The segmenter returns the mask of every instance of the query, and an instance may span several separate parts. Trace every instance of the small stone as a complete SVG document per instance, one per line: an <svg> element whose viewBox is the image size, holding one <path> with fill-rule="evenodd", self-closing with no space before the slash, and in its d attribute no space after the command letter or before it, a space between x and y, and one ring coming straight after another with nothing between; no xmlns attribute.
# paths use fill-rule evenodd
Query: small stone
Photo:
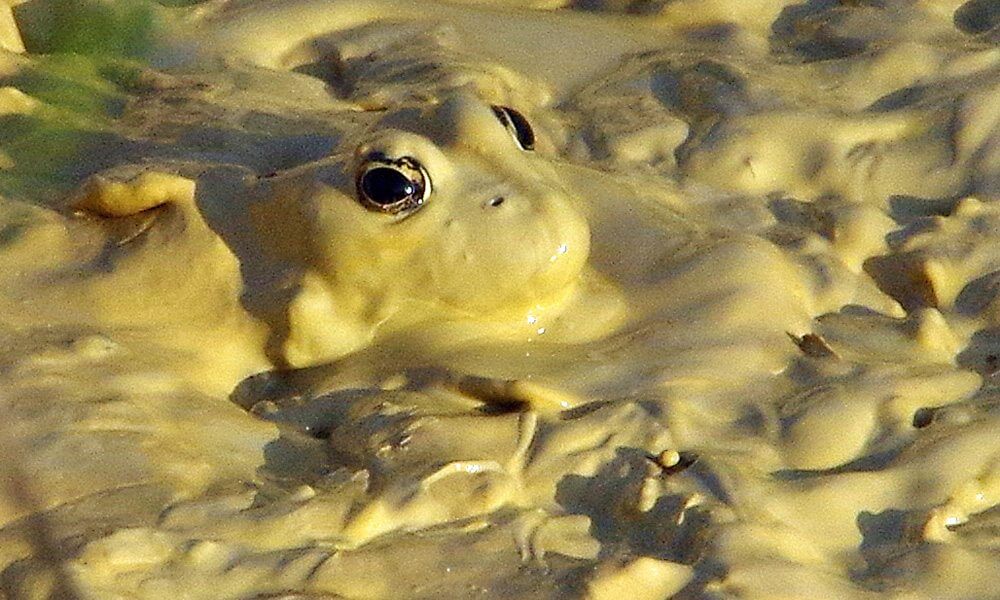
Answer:
<svg viewBox="0 0 1000 600"><path fill-rule="evenodd" d="M788 335L798 347L803 354L812 358L839 358L838 354L832 349L822 336L812 333L808 333L800 337L790 333Z"/></svg>
<svg viewBox="0 0 1000 600"><path fill-rule="evenodd" d="M655 457L649 456L650 460L656 464L664 475L672 475L681 472L694 464L698 457L694 454L689 452L682 452L672 449L668 449L663 451Z"/></svg>
<svg viewBox="0 0 1000 600"><path fill-rule="evenodd" d="M667 469L674 467L681 461L681 454L677 450L668 449L660 453L657 458L657 463L664 468Z"/></svg>

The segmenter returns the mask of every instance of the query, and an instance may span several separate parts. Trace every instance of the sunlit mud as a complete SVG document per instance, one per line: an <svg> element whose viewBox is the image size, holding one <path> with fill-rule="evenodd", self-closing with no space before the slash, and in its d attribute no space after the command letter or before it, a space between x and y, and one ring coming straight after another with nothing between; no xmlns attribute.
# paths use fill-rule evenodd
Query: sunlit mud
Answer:
<svg viewBox="0 0 1000 600"><path fill-rule="evenodd" d="M0 595L11 598L321 598L702 599L715 598L992 598L1000 585L1000 203L1000 7L989 0L706 0L419 2L384 0L227 0L212 1L10 0L0 4L0 377Z"/></svg>

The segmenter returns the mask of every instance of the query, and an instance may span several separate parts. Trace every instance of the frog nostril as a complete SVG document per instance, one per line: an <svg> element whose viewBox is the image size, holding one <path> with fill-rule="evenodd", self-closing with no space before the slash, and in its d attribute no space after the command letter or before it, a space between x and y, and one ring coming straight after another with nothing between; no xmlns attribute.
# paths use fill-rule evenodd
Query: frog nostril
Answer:
<svg viewBox="0 0 1000 600"><path fill-rule="evenodd" d="M505 199L503 196L497 196L488 201L487 204L491 207L498 207L504 203Z"/></svg>

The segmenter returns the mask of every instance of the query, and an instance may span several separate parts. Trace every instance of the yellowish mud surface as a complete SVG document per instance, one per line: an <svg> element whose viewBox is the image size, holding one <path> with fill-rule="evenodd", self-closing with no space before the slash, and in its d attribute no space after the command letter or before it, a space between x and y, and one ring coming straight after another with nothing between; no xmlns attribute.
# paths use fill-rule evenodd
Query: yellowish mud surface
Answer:
<svg viewBox="0 0 1000 600"><path fill-rule="evenodd" d="M6 1L0 9L0 597L35 599L467 598L554 599L995 598L1000 587L1000 7L993 0L536 0L452 3L402 0Z"/></svg>

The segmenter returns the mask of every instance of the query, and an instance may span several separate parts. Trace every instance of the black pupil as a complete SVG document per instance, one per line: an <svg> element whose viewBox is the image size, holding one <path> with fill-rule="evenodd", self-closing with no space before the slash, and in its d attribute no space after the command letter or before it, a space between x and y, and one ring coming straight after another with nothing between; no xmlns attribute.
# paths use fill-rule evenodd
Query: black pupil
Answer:
<svg viewBox="0 0 1000 600"><path fill-rule="evenodd" d="M398 170L387 167L378 167L368 171L363 175L361 185L363 193L371 201L381 205L390 205L402 201L416 192L415 183Z"/></svg>
<svg viewBox="0 0 1000 600"><path fill-rule="evenodd" d="M518 143L523 150L533 150L535 141L534 133L530 124L523 114L513 108L502 106L491 106L492 110L497 117L504 125L512 128L516 137Z"/></svg>

